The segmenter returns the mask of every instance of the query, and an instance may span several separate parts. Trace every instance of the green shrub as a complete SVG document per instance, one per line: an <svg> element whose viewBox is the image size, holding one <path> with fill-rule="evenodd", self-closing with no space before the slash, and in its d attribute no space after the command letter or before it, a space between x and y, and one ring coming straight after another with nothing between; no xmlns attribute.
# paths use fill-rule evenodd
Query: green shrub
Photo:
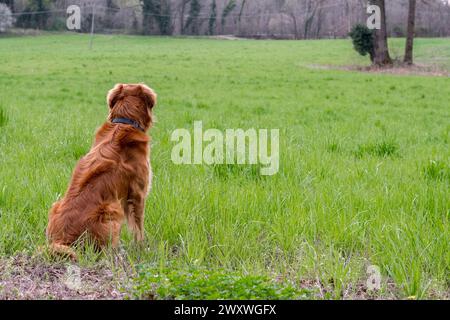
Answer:
<svg viewBox="0 0 450 320"><path fill-rule="evenodd" d="M373 61L374 48L373 46L374 36L372 31L366 26L361 24L356 24L352 29L349 35L352 39L353 44L354 48L360 55L365 56L369 53L371 61Z"/></svg>

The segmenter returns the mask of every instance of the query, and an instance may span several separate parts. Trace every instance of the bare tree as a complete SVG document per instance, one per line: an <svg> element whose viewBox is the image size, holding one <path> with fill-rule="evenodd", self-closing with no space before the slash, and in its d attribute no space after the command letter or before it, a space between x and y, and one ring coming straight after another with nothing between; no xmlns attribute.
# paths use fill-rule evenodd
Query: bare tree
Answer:
<svg viewBox="0 0 450 320"><path fill-rule="evenodd" d="M407 33L406 45L405 50L404 63L411 65L413 64L413 45L415 33L415 24L416 4L416 0L409 0L409 12L408 14Z"/></svg>
<svg viewBox="0 0 450 320"><path fill-rule="evenodd" d="M387 39L386 16L386 8L384 0L370 0L370 4L377 5L380 9L380 13L381 25L380 29L375 29L374 35L374 62L373 60L374 65L383 66L392 64L392 60L389 54L389 51Z"/></svg>
<svg viewBox="0 0 450 320"><path fill-rule="evenodd" d="M246 0L242 0L239 12L238 19L238 33L241 33L241 20L246 4Z"/></svg>
<svg viewBox="0 0 450 320"><path fill-rule="evenodd" d="M186 7L188 3L192 0L181 0L180 5L180 33L183 34L184 34L184 28L185 24L184 19Z"/></svg>
<svg viewBox="0 0 450 320"><path fill-rule="evenodd" d="M322 29L323 23L323 11L322 7L320 7L317 16L317 26L316 31L315 38L319 38Z"/></svg>
<svg viewBox="0 0 450 320"><path fill-rule="evenodd" d="M317 1L311 0L306 0L305 20L304 25L303 32L304 30L304 38L307 39L311 29L317 10L322 4L323 0L315 0Z"/></svg>
<svg viewBox="0 0 450 320"><path fill-rule="evenodd" d="M222 12L221 19L221 26L222 32L223 32L226 20L228 15L230 15L232 11L236 8L236 0L229 0Z"/></svg>

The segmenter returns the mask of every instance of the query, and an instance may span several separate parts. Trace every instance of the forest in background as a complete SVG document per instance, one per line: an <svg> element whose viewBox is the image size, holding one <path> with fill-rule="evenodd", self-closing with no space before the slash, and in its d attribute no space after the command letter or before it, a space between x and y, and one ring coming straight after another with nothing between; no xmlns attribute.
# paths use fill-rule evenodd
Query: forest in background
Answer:
<svg viewBox="0 0 450 320"><path fill-rule="evenodd" d="M27 29L34 29L58 31L66 30L66 8L70 5L80 5L82 16L81 32L90 32L94 5L95 7L95 33L114 33L160 35L232 35L240 37L294 39L345 38L355 24L364 23L368 16L366 12L368 1L364 0L142 0L53 0L0 0L10 8L14 22L13 27ZM417 2L416 19L416 37L443 37L450 36L450 2L446 0L421 0ZM408 0L387 1L386 8L387 33L391 37L402 37L406 35L408 11Z"/></svg>

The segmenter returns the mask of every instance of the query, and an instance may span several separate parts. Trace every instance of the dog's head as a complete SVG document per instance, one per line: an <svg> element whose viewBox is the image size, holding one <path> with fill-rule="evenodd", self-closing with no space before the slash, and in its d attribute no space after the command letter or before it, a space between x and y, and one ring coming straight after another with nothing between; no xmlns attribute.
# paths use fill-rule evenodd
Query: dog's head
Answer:
<svg viewBox="0 0 450 320"><path fill-rule="evenodd" d="M107 101L110 111L108 118L110 121L114 118L127 118L137 122L146 130L150 128L153 121L152 114L152 110L155 105L157 100L157 96L155 92L145 84L117 84L107 93Z"/></svg>

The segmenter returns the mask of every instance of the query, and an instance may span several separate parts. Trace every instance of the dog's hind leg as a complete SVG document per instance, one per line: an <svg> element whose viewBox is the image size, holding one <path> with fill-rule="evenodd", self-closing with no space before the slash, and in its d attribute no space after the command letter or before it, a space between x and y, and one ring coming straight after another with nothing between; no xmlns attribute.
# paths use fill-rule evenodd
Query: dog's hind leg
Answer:
<svg viewBox="0 0 450 320"><path fill-rule="evenodd" d="M139 242L143 241L144 237L144 200L137 197L128 200L128 208L126 216L127 220L127 224L129 228L133 233L136 241Z"/></svg>
<svg viewBox="0 0 450 320"><path fill-rule="evenodd" d="M53 204L49 214L49 222L47 227L45 231L46 237L49 244L50 254L54 256L58 255L61 256L70 258L73 261L77 261L77 256L74 250L69 246L62 243L67 243L63 238L64 232L61 232L64 228L63 220L59 219L61 201L58 201Z"/></svg>
<svg viewBox="0 0 450 320"><path fill-rule="evenodd" d="M127 217L127 222L129 227L134 234L136 242L142 242L144 238L144 221L145 201L145 197L147 190L148 186L148 182L147 178L136 181L134 181L130 186L127 202L127 206L128 208L126 213Z"/></svg>
<svg viewBox="0 0 450 320"><path fill-rule="evenodd" d="M106 246L109 242L115 249L118 246L120 238L120 234L122 223L124 219L124 212L118 200L115 202L101 204L92 215L91 220L88 224L89 228L88 232L90 236L92 236L98 246L102 248Z"/></svg>

